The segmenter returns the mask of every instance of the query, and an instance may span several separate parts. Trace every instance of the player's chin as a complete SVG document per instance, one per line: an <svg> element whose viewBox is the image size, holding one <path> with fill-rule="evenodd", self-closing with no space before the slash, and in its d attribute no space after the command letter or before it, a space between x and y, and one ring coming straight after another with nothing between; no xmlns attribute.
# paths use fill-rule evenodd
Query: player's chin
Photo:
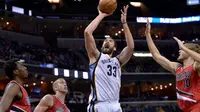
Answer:
<svg viewBox="0 0 200 112"><path fill-rule="evenodd" d="M182 62L183 59L180 57L178 57L177 60L181 62Z"/></svg>

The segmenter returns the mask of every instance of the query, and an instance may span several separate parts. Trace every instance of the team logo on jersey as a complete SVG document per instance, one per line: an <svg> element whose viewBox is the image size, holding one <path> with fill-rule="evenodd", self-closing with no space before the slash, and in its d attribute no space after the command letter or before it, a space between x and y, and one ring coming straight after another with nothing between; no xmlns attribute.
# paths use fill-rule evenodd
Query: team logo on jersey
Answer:
<svg viewBox="0 0 200 112"><path fill-rule="evenodd" d="M189 71L187 71L176 75L176 80L179 81L187 78L188 80L191 76L191 72Z"/></svg>
<svg viewBox="0 0 200 112"><path fill-rule="evenodd" d="M64 109L60 107L56 107L56 112L65 112L65 110Z"/></svg>
<svg viewBox="0 0 200 112"><path fill-rule="evenodd" d="M26 99L26 103L29 104L30 104L30 100L28 96Z"/></svg>
<svg viewBox="0 0 200 112"><path fill-rule="evenodd" d="M103 65L104 64L109 63L111 63L111 60L109 59L106 59L102 60Z"/></svg>

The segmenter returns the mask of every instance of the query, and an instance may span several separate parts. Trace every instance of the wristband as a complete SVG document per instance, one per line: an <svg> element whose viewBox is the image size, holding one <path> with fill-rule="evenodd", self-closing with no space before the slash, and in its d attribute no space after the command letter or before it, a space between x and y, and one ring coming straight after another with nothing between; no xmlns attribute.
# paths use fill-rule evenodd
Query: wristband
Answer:
<svg viewBox="0 0 200 112"><path fill-rule="evenodd" d="M128 22L124 22L121 24L126 24Z"/></svg>

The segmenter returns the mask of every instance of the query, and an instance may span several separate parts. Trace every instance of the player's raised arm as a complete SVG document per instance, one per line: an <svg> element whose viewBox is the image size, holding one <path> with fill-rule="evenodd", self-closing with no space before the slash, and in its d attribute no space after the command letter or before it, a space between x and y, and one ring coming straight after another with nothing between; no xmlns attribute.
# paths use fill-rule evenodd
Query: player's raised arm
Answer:
<svg viewBox="0 0 200 112"><path fill-rule="evenodd" d="M174 75L177 68L179 65L179 63L169 61L168 59L162 56L156 47L151 37L150 30L151 28L149 20L147 20L146 31L145 31L147 43L150 51L152 55L154 60L162 66L162 67L171 72L172 72Z"/></svg>
<svg viewBox="0 0 200 112"><path fill-rule="evenodd" d="M99 24L103 19L105 17L111 15L109 14L103 13L100 11L99 10L99 15L88 25L84 32L85 42L85 47L87 51L89 59L90 59L90 64L91 64L96 61L97 58L99 57L100 53L97 48L96 45L93 35L93 33Z"/></svg>
<svg viewBox="0 0 200 112"><path fill-rule="evenodd" d="M17 84L13 83L10 83L6 88L3 96L0 103L0 112L7 112L11 104L15 97L15 95L16 97L19 92L20 92L20 88Z"/></svg>
<svg viewBox="0 0 200 112"><path fill-rule="evenodd" d="M53 97L51 95L47 95L43 97L35 109L34 112L46 112L46 110L52 106L54 101L53 102Z"/></svg>
<svg viewBox="0 0 200 112"><path fill-rule="evenodd" d="M128 62L133 54L134 45L133 38L133 37L128 26L126 18L127 16L127 11L129 6L127 5L128 6L124 6L123 10L121 10L121 21L123 25L125 36L127 45L122 51L120 54L120 55L117 56L120 62L121 66L122 66Z"/></svg>

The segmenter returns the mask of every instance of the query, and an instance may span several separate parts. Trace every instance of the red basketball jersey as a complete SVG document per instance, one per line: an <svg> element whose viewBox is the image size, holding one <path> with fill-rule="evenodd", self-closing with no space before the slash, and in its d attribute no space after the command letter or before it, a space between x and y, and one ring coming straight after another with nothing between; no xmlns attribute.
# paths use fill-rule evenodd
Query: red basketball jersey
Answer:
<svg viewBox="0 0 200 112"><path fill-rule="evenodd" d="M65 104L61 103L59 99L55 96L53 94L54 103L51 108L50 108L45 112L69 112L69 110Z"/></svg>
<svg viewBox="0 0 200 112"><path fill-rule="evenodd" d="M8 112L31 112L31 108L30 101L28 95L26 91L21 85L16 82L17 81L12 80L12 81L9 82L12 83L16 83L20 88L22 95L22 99L18 101L12 102L11 106L10 107Z"/></svg>
<svg viewBox="0 0 200 112"><path fill-rule="evenodd" d="M200 101L200 77L197 72L196 73L194 69L192 65L184 69L183 67L179 67L176 72L176 85L177 95L178 103L179 107L183 110L189 110L195 107Z"/></svg>

